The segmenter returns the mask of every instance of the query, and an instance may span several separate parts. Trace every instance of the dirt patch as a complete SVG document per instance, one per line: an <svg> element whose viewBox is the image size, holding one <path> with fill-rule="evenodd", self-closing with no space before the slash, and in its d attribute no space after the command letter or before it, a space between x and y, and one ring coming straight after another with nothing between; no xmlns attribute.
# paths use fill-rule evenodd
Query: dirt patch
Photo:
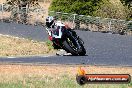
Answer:
<svg viewBox="0 0 132 88"><path fill-rule="evenodd" d="M0 42L1 40L0 45L0 56L16 56L31 55L38 55L51 54L55 54L54 50L53 49L48 47L45 42L39 42L31 40L19 38L17 38L9 36L0 35Z"/></svg>

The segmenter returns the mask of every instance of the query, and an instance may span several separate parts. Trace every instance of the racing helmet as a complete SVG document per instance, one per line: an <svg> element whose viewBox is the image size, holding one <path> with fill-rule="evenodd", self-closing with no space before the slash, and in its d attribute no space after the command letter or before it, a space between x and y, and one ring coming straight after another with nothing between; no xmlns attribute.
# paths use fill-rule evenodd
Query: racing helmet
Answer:
<svg viewBox="0 0 132 88"><path fill-rule="evenodd" d="M52 26L54 23L54 17L52 16L48 16L46 19L46 25L48 28L52 28Z"/></svg>

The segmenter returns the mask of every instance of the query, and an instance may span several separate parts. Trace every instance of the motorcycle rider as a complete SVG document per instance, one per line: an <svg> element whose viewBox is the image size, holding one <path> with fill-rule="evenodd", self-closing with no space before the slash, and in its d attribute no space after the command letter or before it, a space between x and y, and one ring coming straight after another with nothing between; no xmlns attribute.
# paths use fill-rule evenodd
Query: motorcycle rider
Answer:
<svg viewBox="0 0 132 88"><path fill-rule="evenodd" d="M47 30L49 35L49 39L53 42L53 45L54 49L58 49L57 45L54 43L54 38L52 34L54 29L55 31L57 28L55 26L56 21L57 22L55 18L56 17L50 16L49 15L46 19L46 26L49 27L45 29Z"/></svg>
<svg viewBox="0 0 132 88"><path fill-rule="evenodd" d="M47 28L46 29L48 33L50 41L51 40L53 44L52 47L53 45L54 49L59 49L57 45L54 43L54 39L55 39L52 34L54 29L55 31L57 28L56 24L60 22L63 24L61 21L57 21L56 17L50 16L49 15L46 19L46 26ZM72 33L76 35L76 32L71 29L68 25L64 25L66 29L67 29L72 32ZM62 49L61 52L63 51ZM57 55L58 55L58 54L57 53Z"/></svg>

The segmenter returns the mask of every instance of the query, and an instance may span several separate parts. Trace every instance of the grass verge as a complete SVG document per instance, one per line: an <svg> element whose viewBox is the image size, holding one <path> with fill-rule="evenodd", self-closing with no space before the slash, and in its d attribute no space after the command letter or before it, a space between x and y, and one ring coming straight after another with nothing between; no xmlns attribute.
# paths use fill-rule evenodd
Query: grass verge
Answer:
<svg viewBox="0 0 132 88"><path fill-rule="evenodd" d="M39 42L28 39L17 38L9 36L0 35L0 41L1 39L0 46L0 56L16 56L31 55L37 55L50 54L54 54L55 52L53 51L56 51L52 48L51 43L47 44L46 42Z"/></svg>
<svg viewBox="0 0 132 88"><path fill-rule="evenodd" d="M129 84L90 84L82 86L78 85L76 82L76 75L78 67L79 66L75 66L59 65L49 65L39 66L35 66L29 65L31 66L17 65L0 65L0 88L132 88L132 82ZM87 72L87 73L92 74L90 73L95 74L99 73L104 74L118 74L125 73L132 75L132 68L130 67L113 67L91 66L86 66L84 67Z"/></svg>

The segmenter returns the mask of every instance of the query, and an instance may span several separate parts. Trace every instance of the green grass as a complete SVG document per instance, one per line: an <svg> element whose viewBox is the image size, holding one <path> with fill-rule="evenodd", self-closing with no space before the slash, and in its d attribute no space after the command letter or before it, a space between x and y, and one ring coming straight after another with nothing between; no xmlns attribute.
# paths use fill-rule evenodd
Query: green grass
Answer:
<svg viewBox="0 0 132 88"><path fill-rule="evenodd" d="M0 84L0 88L132 88L132 82L129 84L88 84L81 86L76 83L75 77L70 77L67 75L63 75L58 77L56 76L57 77L43 76L44 77L40 76L24 76L22 80L19 79L15 81L8 81L6 82L7 81L2 82L1 80Z"/></svg>
<svg viewBox="0 0 132 88"><path fill-rule="evenodd" d="M49 50L53 49L52 43L49 39L48 41L47 39L46 44Z"/></svg>

